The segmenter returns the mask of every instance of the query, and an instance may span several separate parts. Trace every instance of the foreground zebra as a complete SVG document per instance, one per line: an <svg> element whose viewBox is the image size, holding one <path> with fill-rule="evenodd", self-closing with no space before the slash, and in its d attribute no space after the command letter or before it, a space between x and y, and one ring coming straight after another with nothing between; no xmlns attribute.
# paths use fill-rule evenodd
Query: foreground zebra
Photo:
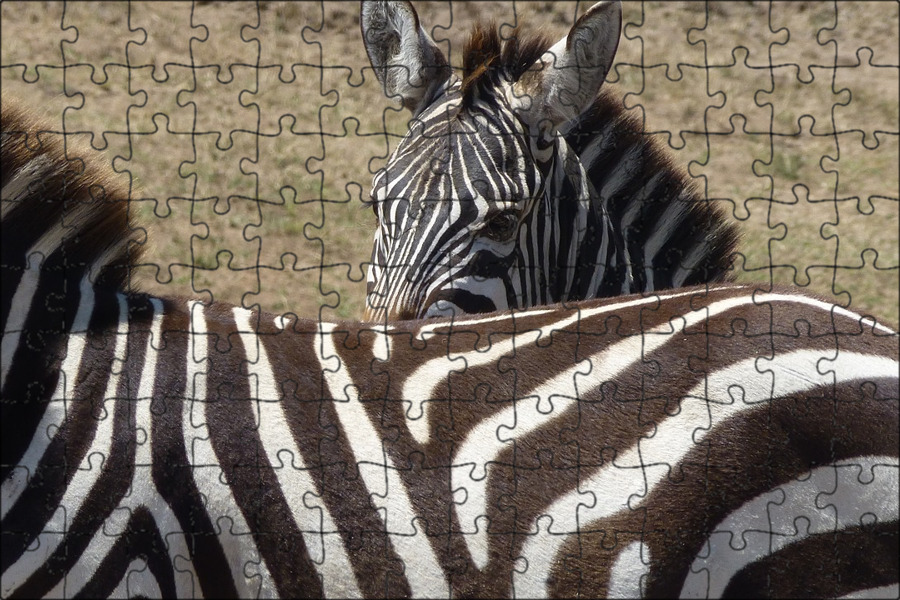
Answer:
<svg viewBox="0 0 900 600"><path fill-rule="evenodd" d="M898 594L898 335L847 310L786 290L754 293L749 287L720 285L457 320L395 324L331 323L258 313L233 306L123 292L129 267L137 261L136 234L127 221L127 192L111 184L95 164L66 160L60 143L5 105L2 122L2 596L422 596L659 596Z"/></svg>
<svg viewBox="0 0 900 600"><path fill-rule="evenodd" d="M366 51L387 96L398 97L413 114L410 129L373 182L372 203L379 221L368 276L367 318L374 320L411 318L457 312L472 313L664 289L725 279L736 238L734 227L694 189L685 175L670 165L659 147L641 133L639 122L625 115L619 101L597 93L613 62L622 22L618 2L600 2L579 19L566 37L552 47L544 37L527 38L516 31L504 42L495 26L477 26L466 43L462 78L452 73L439 48L430 39L409 2L363 2L361 22Z"/></svg>

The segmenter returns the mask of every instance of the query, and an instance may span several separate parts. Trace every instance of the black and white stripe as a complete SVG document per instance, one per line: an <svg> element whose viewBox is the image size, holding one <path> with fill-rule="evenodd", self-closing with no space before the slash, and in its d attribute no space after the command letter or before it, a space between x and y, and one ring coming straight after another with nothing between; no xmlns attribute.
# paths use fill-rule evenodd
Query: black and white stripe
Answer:
<svg viewBox="0 0 900 600"><path fill-rule="evenodd" d="M103 184L102 171L69 162L48 134L32 146L37 128L3 107L3 378L2 387L2 596L315 596L340 597L813 595L898 594L898 336L891 329L837 306L786 289L761 291L746 286L718 285L458 319L384 325L319 322L123 291L136 235L127 220L127 191Z"/></svg>
<svg viewBox="0 0 900 600"><path fill-rule="evenodd" d="M726 279L736 233L718 209L706 202L684 174L672 166L661 150L622 109L619 100L597 92L613 61L622 17L617 3L601 2L590 10L555 47L542 38L529 39L515 32L505 41L496 28L476 27L465 48L463 76L455 75L421 25L409 2L365 2L362 11L363 38L374 69L388 96L399 96L414 115L409 130L373 181L372 202L379 221L368 276L367 318L371 320L414 318L457 312L470 313L659 290Z"/></svg>

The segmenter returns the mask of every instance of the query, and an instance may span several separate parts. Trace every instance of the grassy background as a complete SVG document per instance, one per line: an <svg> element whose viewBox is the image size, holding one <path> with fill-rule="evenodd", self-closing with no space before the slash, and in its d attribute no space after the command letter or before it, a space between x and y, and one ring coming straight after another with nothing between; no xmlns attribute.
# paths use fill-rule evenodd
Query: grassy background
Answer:
<svg viewBox="0 0 900 600"><path fill-rule="evenodd" d="M374 216L359 201L368 194L371 178L405 130L406 114L384 98L367 62L359 33L357 2L291 3L148 2L122 3L2 2L2 94L20 96L61 130L101 151L126 183L132 184L137 221L149 231L149 252L138 276L141 287L158 294L199 295L274 311L329 318L361 316ZM896 325L898 321L898 129L898 3L889 2L682 3L636 2L624 4L625 32L608 83L689 172L737 220L744 237L737 266L739 280L795 283ZM422 22L456 65L469 25L480 19L539 27L560 38L589 2L417 2Z"/></svg>

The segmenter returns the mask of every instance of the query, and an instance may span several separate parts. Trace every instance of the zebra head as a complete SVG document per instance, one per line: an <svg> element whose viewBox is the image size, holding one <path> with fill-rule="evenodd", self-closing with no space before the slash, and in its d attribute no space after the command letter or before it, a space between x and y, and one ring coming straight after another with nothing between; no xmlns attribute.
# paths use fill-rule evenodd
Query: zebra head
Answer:
<svg viewBox="0 0 900 600"><path fill-rule="evenodd" d="M567 210L579 221L584 236L593 213L587 176L558 133L592 105L612 63L622 26L619 2L601 2L593 6L555 46L540 36L521 41L515 30L511 38L503 41L495 27L476 26L465 48L462 77L454 73L440 49L422 27L410 2L363 2L361 28L370 63L387 96L398 98L413 115L408 132L373 180L372 205L379 222L368 277L366 318L373 320L415 318L457 313L485 312L552 301L555 269L531 268L539 262L533 255L548 250L535 244L541 223L552 219L539 200L546 194L569 199ZM541 279L537 285L525 286L524 279Z"/></svg>

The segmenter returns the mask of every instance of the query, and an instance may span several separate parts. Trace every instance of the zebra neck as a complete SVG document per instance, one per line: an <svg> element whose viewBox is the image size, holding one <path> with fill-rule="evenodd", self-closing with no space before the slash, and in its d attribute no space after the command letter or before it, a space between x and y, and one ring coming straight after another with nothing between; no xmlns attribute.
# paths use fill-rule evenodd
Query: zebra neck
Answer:
<svg viewBox="0 0 900 600"><path fill-rule="evenodd" d="M641 123L624 112L619 101L606 94L601 94L592 107L562 133L572 152L578 155L587 179L593 187L594 202L605 208L619 241L617 266L621 269L630 262L632 271L621 289L611 293L645 292L730 279L731 254L737 242L737 230L718 207L704 199L688 175L674 166L659 143L645 133Z"/></svg>
<svg viewBox="0 0 900 600"><path fill-rule="evenodd" d="M559 137L555 145L547 182L539 209L535 212L537 221L533 226L541 241L537 244L551 254L543 264L550 265L547 276L548 301L572 301L637 292L631 270L629 252L622 234L614 225L606 206L606 198L598 194L580 159L563 137Z"/></svg>

